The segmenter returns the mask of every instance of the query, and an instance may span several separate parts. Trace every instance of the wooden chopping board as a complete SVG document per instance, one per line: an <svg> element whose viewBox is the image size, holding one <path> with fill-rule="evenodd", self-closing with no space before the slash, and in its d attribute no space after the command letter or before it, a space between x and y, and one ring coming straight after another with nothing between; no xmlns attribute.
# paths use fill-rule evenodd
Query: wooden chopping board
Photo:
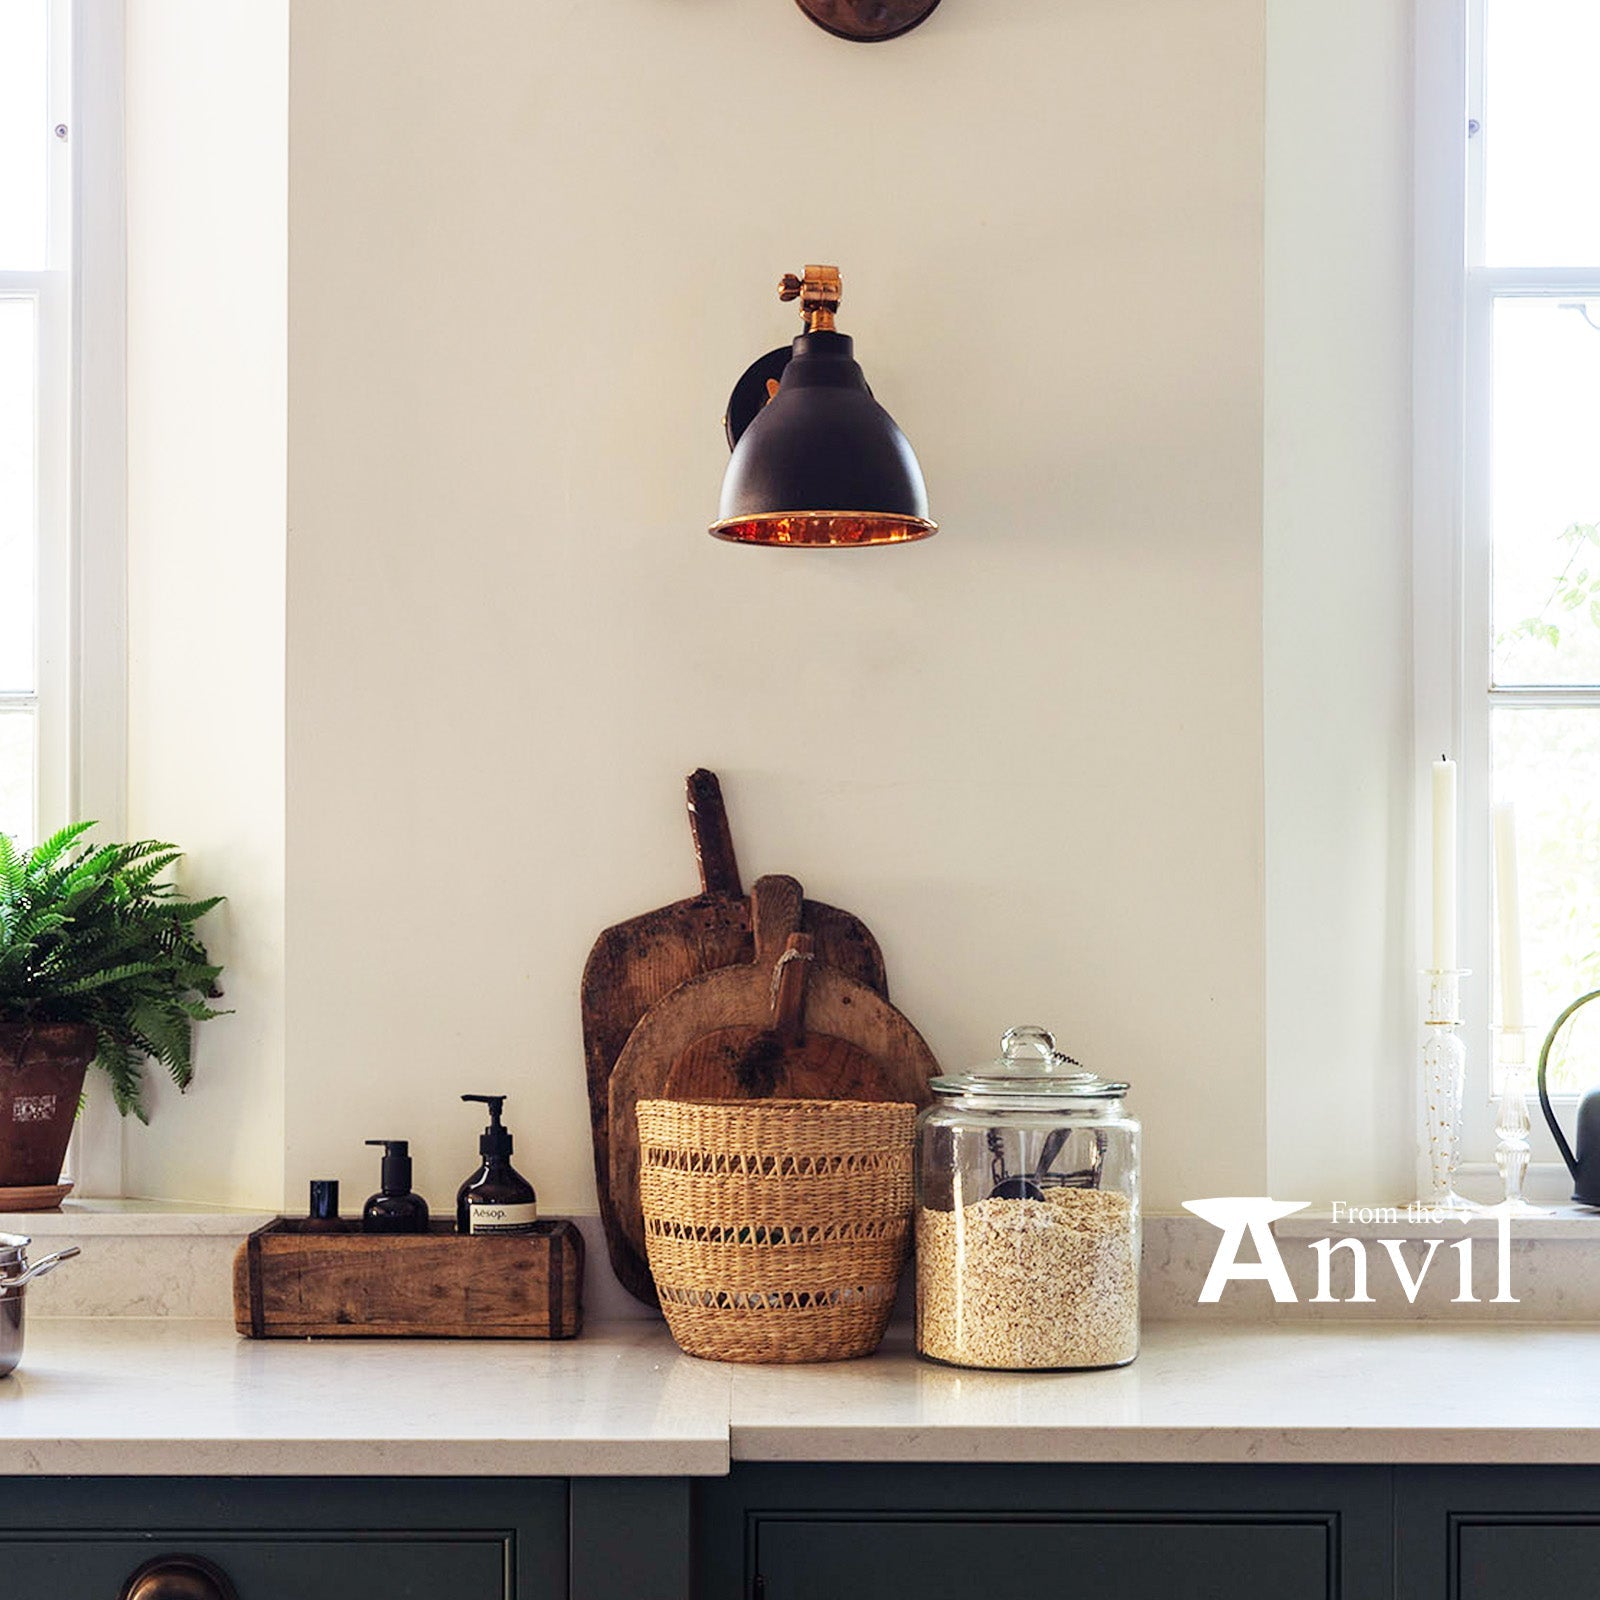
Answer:
<svg viewBox="0 0 1600 1600"><path fill-rule="evenodd" d="M582 977L581 1004L597 1191L612 1266L619 1280L636 1298L654 1306L657 1297L643 1253L619 1226L611 1195L610 1076L629 1036L648 1010L684 982L712 970L751 963L754 954L750 905L742 889L719 780L714 773L700 768L687 779L688 810L703 893L627 920L600 933L590 953ZM800 930L812 936L817 960L886 997L887 985L881 953L872 933L854 915L810 900L802 906Z"/></svg>
<svg viewBox="0 0 1600 1600"><path fill-rule="evenodd" d="M806 1027L807 988L815 957L811 936L796 932L788 936L770 984L770 1016L763 1027L723 1027L699 1036L670 1069L663 1092L667 1099L691 1101L742 1099L874 1099L882 1088L878 1061L853 1043ZM764 946L758 927L757 950Z"/></svg>
<svg viewBox="0 0 1600 1600"><path fill-rule="evenodd" d="M774 971L804 920L801 886L789 877L763 877L752 895L755 962L713 971L686 981L648 1011L630 1035L611 1075L609 1087L610 1193L613 1211L631 1249L643 1260L645 1245L639 1197L639 1151L636 1112L639 1100L671 1097L674 1081L692 1092L714 1065L716 1042L726 1039L724 1069L734 1073L751 1036L769 1030L774 1017ZM930 1103L929 1081L940 1069L930 1049L912 1024L873 989L817 961L806 976L803 1029L841 1047L801 1053L799 1067L808 1097ZM838 1075L830 1079L825 1065L832 1056Z"/></svg>

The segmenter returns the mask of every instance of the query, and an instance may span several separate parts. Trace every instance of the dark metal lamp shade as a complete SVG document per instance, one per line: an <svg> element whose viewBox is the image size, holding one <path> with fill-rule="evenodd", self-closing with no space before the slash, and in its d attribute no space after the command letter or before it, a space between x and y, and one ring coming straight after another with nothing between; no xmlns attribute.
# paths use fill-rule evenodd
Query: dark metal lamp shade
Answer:
<svg viewBox="0 0 1600 1600"><path fill-rule="evenodd" d="M910 542L934 534L923 476L911 446L891 417L874 399L854 355L852 338L831 330L813 330L796 338L774 395L743 426L738 391L730 408L729 433L736 441L724 482L719 517L708 529L716 537L734 543L798 547L859 547ZM778 352L753 366L743 384L783 359Z"/></svg>

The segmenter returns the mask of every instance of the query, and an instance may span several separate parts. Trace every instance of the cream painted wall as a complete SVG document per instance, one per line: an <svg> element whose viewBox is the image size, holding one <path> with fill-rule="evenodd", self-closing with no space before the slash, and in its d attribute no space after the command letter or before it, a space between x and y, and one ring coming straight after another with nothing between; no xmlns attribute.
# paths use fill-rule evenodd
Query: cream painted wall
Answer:
<svg viewBox="0 0 1600 1600"><path fill-rule="evenodd" d="M1265 483L1265 657L1267 1030L1271 1193L1285 1197L1387 1204L1409 1196L1416 997L1412 940L1411 415L1411 8L1388 0L1272 0L1267 9Z"/></svg>
<svg viewBox="0 0 1600 1600"><path fill-rule="evenodd" d="M701 762L722 772L746 874L782 869L867 918L883 940L895 996L952 1066L987 1055L1008 1023L1043 1020L1093 1066L1130 1077L1147 1132L1147 1197L1156 1205L1265 1183L1262 637L1263 8L1259 0L950 0L921 31L885 47L847 46L808 26L785 0L609 0L608 5L294 0L290 73L287 697L287 1177L293 1204L310 1176L339 1176L357 1204L377 1177L364 1137L410 1135L421 1188L442 1208L473 1163L478 1120L459 1092L506 1090L519 1156L553 1211L593 1207L577 1010L581 962L601 926L692 888L681 778ZM837 261L868 378L917 445L944 532L915 549L831 555L732 550L705 538L725 457L718 419L734 376L795 328L772 283L807 260Z"/></svg>
<svg viewBox="0 0 1600 1600"><path fill-rule="evenodd" d="M283 1189L284 1092L283 845L287 0L218 7L209 0L127 0L127 53L129 538L128 669L129 759L127 821L131 837L169 837L188 849L183 881L198 892L227 892L230 900L203 924L236 1014L207 1024L198 1035L195 1086L183 1097L152 1070L152 1126L123 1125L125 1192L240 1204L278 1205Z"/></svg>

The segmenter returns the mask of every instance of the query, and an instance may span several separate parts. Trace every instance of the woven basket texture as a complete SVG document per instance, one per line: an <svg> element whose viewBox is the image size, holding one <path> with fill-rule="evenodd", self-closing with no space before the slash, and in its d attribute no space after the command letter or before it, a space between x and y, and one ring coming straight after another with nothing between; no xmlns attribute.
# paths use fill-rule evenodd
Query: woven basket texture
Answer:
<svg viewBox="0 0 1600 1600"><path fill-rule="evenodd" d="M639 1103L640 1186L649 1264L670 1330L684 1352L709 1359L762 1363L823 1362L870 1354L882 1340L906 1257L912 1206L912 1158L916 1108L911 1104L805 1100L694 1102L652 1100Z"/></svg>

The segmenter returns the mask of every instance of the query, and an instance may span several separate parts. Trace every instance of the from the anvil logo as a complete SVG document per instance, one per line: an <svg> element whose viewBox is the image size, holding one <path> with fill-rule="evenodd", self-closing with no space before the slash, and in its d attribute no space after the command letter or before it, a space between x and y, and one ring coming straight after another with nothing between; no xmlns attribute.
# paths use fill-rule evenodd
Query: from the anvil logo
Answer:
<svg viewBox="0 0 1600 1600"><path fill-rule="evenodd" d="M1198 1301L1203 1304L1217 1303L1229 1281L1266 1281L1277 1303L1299 1301L1270 1224L1308 1208L1311 1202L1281 1202L1268 1197L1216 1197L1183 1202L1184 1208L1223 1231ZM1318 1256L1317 1292L1308 1303L1377 1303L1368 1290L1367 1241L1356 1237L1327 1238L1312 1241L1310 1247ZM1497 1292L1490 1303L1520 1303L1510 1290L1510 1211L1498 1207L1475 1213L1377 1208L1374 1214L1335 1204L1335 1221L1342 1211L1354 1220L1398 1223L1403 1217L1419 1221L1465 1222L1484 1215L1496 1215ZM1424 1238L1426 1252L1414 1276L1402 1253L1402 1238L1380 1238L1374 1241L1385 1253L1408 1303L1414 1304L1444 1238ZM1451 1241L1449 1248L1457 1253L1458 1291L1451 1303L1480 1303L1472 1289L1473 1238ZM1332 1259L1336 1249L1349 1251L1353 1266L1353 1293L1341 1299L1331 1292ZM1247 1234L1259 1259L1241 1262L1237 1256Z"/></svg>

